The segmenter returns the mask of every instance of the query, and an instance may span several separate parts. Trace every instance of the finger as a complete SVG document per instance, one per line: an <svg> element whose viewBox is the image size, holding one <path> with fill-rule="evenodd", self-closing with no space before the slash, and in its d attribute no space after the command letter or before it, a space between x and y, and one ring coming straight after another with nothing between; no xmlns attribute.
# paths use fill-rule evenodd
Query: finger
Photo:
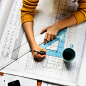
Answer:
<svg viewBox="0 0 86 86"><path fill-rule="evenodd" d="M46 28L42 29L43 30L39 33L41 34L47 31L47 28Z"/></svg>
<svg viewBox="0 0 86 86"><path fill-rule="evenodd" d="M34 58L37 58L36 55L33 55Z"/></svg>
<svg viewBox="0 0 86 86"><path fill-rule="evenodd" d="M43 48L40 50L46 52L47 50Z"/></svg>
<svg viewBox="0 0 86 86"><path fill-rule="evenodd" d="M53 40L53 36L54 38L53 34L50 39Z"/></svg>
<svg viewBox="0 0 86 86"><path fill-rule="evenodd" d="M44 42L42 43L46 44L47 36L47 32L44 39Z"/></svg>
<svg viewBox="0 0 86 86"><path fill-rule="evenodd" d="M39 58L44 58L46 56L44 55L37 54L36 57Z"/></svg>
<svg viewBox="0 0 86 86"><path fill-rule="evenodd" d="M44 52L43 56L44 55L46 55L47 50L43 49L44 50L40 50Z"/></svg>
<svg viewBox="0 0 86 86"><path fill-rule="evenodd" d="M36 53L32 56L35 58L37 58L37 53L35 52L33 53Z"/></svg>
<svg viewBox="0 0 86 86"><path fill-rule="evenodd" d="M42 50L46 53L48 51L44 49Z"/></svg>
<svg viewBox="0 0 86 86"><path fill-rule="evenodd" d="M35 58L37 58L35 54L34 57Z"/></svg>
<svg viewBox="0 0 86 86"><path fill-rule="evenodd" d="M53 38L56 38L56 35L53 35Z"/></svg>
<svg viewBox="0 0 86 86"><path fill-rule="evenodd" d="M47 37L47 41L50 41L51 36L50 33Z"/></svg>

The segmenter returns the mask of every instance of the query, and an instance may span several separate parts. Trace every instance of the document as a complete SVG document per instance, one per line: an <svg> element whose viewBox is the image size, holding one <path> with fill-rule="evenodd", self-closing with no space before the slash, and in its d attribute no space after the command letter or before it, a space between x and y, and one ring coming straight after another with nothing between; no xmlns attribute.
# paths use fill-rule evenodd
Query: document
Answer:
<svg viewBox="0 0 86 86"><path fill-rule="evenodd" d="M58 85L58 84L51 84L52 83L42 82L42 85L41 86L63 86L63 85ZM77 86L77 85L73 85L73 86ZM72 85L69 85L69 86L72 86ZM79 86L81 86L80 84ZM68 86L68 85L67 85ZM85 86L85 85L84 85Z"/></svg>
<svg viewBox="0 0 86 86"><path fill-rule="evenodd" d="M86 38L85 38L85 46L84 45L83 58L82 59L81 69L80 68L79 79L78 79L78 84L79 86L86 86L86 72L85 72L86 71ZM85 31L86 32L86 31ZM85 36L86 37L86 36Z"/></svg>

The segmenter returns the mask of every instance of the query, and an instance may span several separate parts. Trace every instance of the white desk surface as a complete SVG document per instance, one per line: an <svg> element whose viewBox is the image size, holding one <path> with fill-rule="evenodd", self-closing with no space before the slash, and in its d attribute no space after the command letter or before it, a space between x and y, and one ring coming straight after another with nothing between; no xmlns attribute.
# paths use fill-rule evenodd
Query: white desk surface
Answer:
<svg viewBox="0 0 86 86"><path fill-rule="evenodd" d="M0 76L0 86L9 86L7 84L10 82L17 80L19 80L21 86L37 86L37 81L32 79L22 77L16 76L5 74L3 75L5 76Z"/></svg>

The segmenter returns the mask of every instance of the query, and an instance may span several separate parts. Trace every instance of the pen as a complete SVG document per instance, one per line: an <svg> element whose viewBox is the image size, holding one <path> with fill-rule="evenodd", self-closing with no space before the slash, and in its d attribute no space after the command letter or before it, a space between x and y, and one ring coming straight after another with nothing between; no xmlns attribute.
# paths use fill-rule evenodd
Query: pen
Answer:
<svg viewBox="0 0 86 86"><path fill-rule="evenodd" d="M32 52L37 52L39 54L44 55L46 53L44 51L40 51L40 52L35 50Z"/></svg>

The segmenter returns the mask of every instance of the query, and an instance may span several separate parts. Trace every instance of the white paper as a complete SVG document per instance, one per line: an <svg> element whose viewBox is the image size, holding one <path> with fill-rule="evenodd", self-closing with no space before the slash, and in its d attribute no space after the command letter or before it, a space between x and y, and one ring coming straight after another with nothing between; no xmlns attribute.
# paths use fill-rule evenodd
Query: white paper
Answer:
<svg viewBox="0 0 86 86"><path fill-rule="evenodd" d="M47 86L47 83L43 82L42 82L41 86Z"/></svg>
<svg viewBox="0 0 86 86"><path fill-rule="evenodd" d="M79 75L78 85L81 86L86 86L86 37L85 39L85 44L84 48L82 61L81 68ZM86 32L86 31L85 30L85 32Z"/></svg>
<svg viewBox="0 0 86 86"><path fill-rule="evenodd" d="M63 86L61 85L53 84L46 82L42 82L42 86Z"/></svg>

